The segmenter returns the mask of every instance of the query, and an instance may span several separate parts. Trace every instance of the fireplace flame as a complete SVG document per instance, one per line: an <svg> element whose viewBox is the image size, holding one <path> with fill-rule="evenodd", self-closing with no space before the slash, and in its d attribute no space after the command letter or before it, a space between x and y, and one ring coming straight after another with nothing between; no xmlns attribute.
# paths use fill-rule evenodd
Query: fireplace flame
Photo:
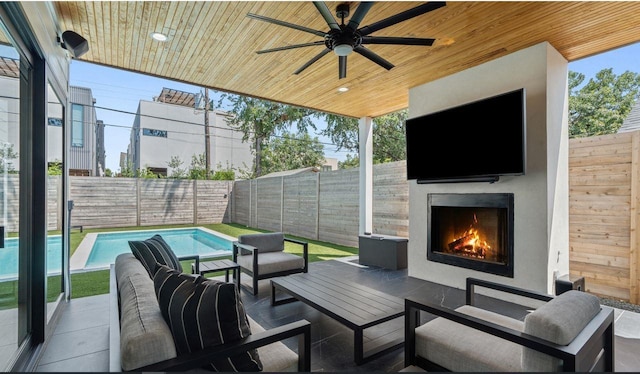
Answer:
<svg viewBox="0 0 640 374"><path fill-rule="evenodd" d="M459 255L481 259L485 259L487 254L491 247L486 241L482 239L478 230L474 228L474 225L478 223L476 215L474 213L473 222L468 230L467 230L460 236L448 244L449 252Z"/></svg>

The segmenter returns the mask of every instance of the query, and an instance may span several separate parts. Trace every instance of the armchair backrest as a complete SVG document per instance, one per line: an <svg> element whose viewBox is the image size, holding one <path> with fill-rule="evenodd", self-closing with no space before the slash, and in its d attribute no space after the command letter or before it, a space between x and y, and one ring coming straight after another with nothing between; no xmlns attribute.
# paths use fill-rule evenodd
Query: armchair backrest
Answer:
<svg viewBox="0 0 640 374"><path fill-rule="evenodd" d="M524 321L524 332L542 339L564 346L569 345L576 337L591 321L601 310L599 300L596 296L580 291L572 290L561 294L529 314ZM524 371L547 372L561 370L561 360L539 352L523 347L522 366Z"/></svg>
<svg viewBox="0 0 640 374"><path fill-rule="evenodd" d="M255 247L259 249L258 253L271 252L284 251L284 234L281 232L274 233L270 233L248 234L238 236L238 242L242 244L247 244Z"/></svg>

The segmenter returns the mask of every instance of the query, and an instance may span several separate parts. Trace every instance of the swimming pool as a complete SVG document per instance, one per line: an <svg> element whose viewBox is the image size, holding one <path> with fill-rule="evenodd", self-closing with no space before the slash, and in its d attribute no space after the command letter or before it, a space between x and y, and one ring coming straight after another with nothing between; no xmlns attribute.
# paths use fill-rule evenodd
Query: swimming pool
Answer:
<svg viewBox="0 0 640 374"><path fill-rule="evenodd" d="M156 234L161 235L178 257L188 255L199 255L203 257L215 257L231 255L233 238L213 231L200 228L187 228L183 229L149 230L105 233L94 234L95 238L86 255L86 261L83 268L104 268L115 262L115 258L122 253L131 253L128 241L135 240L145 240ZM91 242L92 238L88 233L85 239ZM83 257L81 253L74 253L74 258L77 254ZM76 252L82 252L80 246ZM76 261L72 257L72 263Z"/></svg>
<svg viewBox="0 0 640 374"><path fill-rule="evenodd" d="M0 279L12 279L18 277L18 262L19 240L18 238L5 238L5 247L0 250ZM62 250L62 240L60 235L47 236L47 264L48 274L59 274L61 270L61 266L62 260L61 256Z"/></svg>

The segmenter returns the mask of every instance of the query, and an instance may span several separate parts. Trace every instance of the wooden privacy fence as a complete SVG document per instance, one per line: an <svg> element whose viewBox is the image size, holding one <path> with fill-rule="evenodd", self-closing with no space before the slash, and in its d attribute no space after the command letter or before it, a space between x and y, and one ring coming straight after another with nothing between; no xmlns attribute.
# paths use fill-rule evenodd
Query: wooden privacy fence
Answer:
<svg viewBox="0 0 640 374"><path fill-rule="evenodd" d="M359 170L340 170L233 182L154 179L70 177L70 197L76 205L72 213L72 225L100 228L134 226L231 222L344 245L357 246L359 227ZM640 261L640 132L635 132L569 140L569 220L570 274L585 277L587 290L598 295L640 303L640 274L637 267ZM408 184L406 180L405 161L373 166L373 231L380 234L408 237ZM9 232L18 230L18 175L6 175L0 185L3 220ZM48 177L48 229L60 229L62 213L60 177Z"/></svg>
<svg viewBox="0 0 640 374"><path fill-rule="evenodd" d="M638 216L640 209L640 132L635 132L576 139L571 139L569 149L569 218L570 274L585 277L586 287L589 292L613 298L626 300L638 304L640 299L638 264L640 237L638 232L640 221Z"/></svg>
<svg viewBox="0 0 640 374"><path fill-rule="evenodd" d="M283 177L263 178L235 182L233 190L233 200L232 221L249 226L274 231L283 231L290 234L323 241L352 246L358 246L359 222L359 171L355 169L314 173L310 172ZM374 233L408 237L408 183L406 179L406 161L373 165L373 197L374 201L372 226Z"/></svg>
<svg viewBox="0 0 640 374"><path fill-rule="evenodd" d="M71 214L72 224L90 228L182 224L194 224L230 222L230 214L229 197L233 182L227 181L117 178L70 177L70 197L74 202L74 208Z"/></svg>

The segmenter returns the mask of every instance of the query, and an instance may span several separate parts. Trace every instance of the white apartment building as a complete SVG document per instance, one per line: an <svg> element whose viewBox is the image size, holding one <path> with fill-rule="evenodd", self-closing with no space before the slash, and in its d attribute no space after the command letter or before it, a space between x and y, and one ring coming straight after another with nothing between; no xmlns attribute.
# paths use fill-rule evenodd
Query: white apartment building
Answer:
<svg viewBox="0 0 640 374"><path fill-rule="evenodd" d="M70 127L70 144L68 157L69 175L95 176L103 175L105 158L104 145L104 126L101 121L96 119L96 112L93 106L95 102L90 88L70 86L69 94L70 118L66 125ZM18 60L0 56L0 140L0 148L3 154L19 154L19 148L19 99L15 93L19 91L19 71ZM49 85L47 93L47 163L59 163L63 161L63 155L64 107L55 94L53 89ZM18 171L20 167L19 158L11 159L3 160L8 163L7 169Z"/></svg>
<svg viewBox="0 0 640 374"><path fill-rule="evenodd" d="M152 101L140 100L132 130L126 158L120 168L130 167L134 170L146 168L159 175L171 176L173 171L169 164L173 157L178 157L183 163L179 168L188 169L191 164L192 156L205 155L205 110L195 108L198 97L194 94L176 90L164 88L161 94ZM253 164L253 158L249 142L242 142L243 132L231 129L227 122L228 113L220 110L210 110L208 113L209 119L210 155L211 170L215 172L216 168L251 169Z"/></svg>

